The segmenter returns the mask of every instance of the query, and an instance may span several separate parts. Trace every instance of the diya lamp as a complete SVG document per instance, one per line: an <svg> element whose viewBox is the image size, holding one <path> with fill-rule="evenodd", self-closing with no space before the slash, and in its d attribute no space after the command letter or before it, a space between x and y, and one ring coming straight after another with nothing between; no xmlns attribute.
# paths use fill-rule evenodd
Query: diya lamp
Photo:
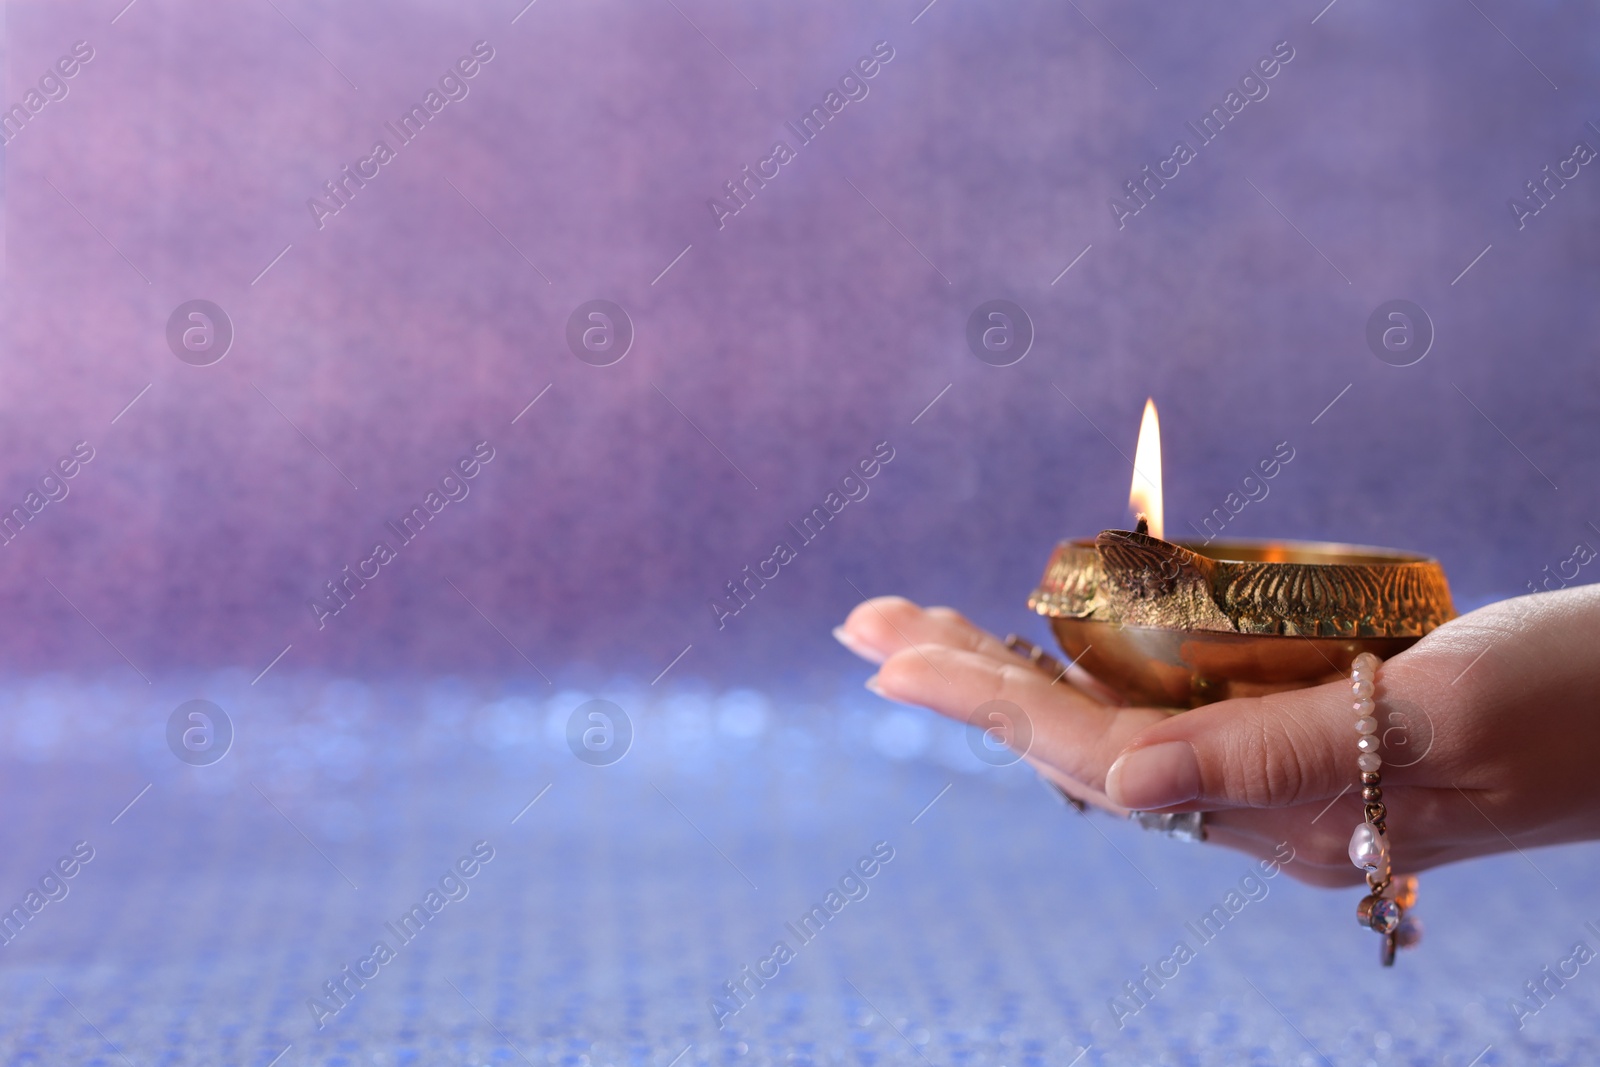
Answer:
<svg viewBox="0 0 1600 1067"><path fill-rule="evenodd" d="M1132 704L1183 710L1230 698L1258 695L1350 679L1355 729L1352 733L1368 816L1351 838L1351 860L1367 872L1370 892L1358 911L1358 922L1385 935L1383 962L1392 963L1394 949L1415 940L1415 925L1403 916L1415 897L1415 878L1391 875L1380 777L1381 765L1373 685L1378 665L1455 616L1446 576L1437 560L1399 550L1316 541L1168 541L1164 537L1159 427L1153 400L1147 402L1135 456L1130 508L1138 514L1134 530L1104 530L1093 538L1058 543L1028 606L1048 619L1057 640L1071 660ZM1138 815L1144 825L1195 838L1203 837L1201 815Z"/></svg>

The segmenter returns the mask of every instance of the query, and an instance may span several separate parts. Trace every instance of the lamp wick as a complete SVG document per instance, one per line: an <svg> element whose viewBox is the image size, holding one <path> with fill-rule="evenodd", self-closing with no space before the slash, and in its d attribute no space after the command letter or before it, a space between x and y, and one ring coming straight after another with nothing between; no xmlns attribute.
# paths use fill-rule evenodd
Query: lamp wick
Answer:
<svg viewBox="0 0 1600 1067"><path fill-rule="evenodd" d="M1142 512L1137 514L1137 519L1135 532L1142 535L1149 535L1149 525L1147 516Z"/></svg>

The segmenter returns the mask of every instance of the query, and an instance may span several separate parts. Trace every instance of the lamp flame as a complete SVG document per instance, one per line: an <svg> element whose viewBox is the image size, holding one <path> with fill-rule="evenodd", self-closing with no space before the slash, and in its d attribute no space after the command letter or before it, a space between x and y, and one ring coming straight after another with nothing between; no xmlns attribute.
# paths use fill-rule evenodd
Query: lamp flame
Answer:
<svg viewBox="0 0 1600 1067"><path fill-rule="evenodd" d="M1134 462L1134 471L1129 500L1130 509L1147 521L1149 534L1158 539L1164 536L1164 520L1160 435L1157 411L1152 398L1147 400L1143 413Z"/></svg>

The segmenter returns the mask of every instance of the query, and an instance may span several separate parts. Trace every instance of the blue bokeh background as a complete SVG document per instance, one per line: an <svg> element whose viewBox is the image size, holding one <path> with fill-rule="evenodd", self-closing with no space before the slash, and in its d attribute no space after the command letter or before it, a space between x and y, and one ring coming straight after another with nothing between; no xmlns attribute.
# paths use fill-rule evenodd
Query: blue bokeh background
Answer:
<svg viewBox="0 0 1600 1067"><path fill-rule="evenodd" d="M0 690L8 708L0 773L8 908L77 840L90 843L95 858L0 951L0 1049L10 1063L119 1063L166 1063L467 1064L741 1064L1325 1064L1434 1065L1591 1063L1600 993L1586 967L1520 1022L1510 1006L1583 940L1592 947L1594 849L1569 847L1506 855L1427 873L1418 905L1427 936L1390 971L1377 966L1375 938L1352 923L1355 896L1260 876L1256 862L1232 851L1180 845L1101 815L1078 816L1043 789L1026 764L997 769L975 759L960 725L842 692L825 701L614 679L598 690L445 676L420 683L275 671L255 687L244 672L168 675L149 686L112 677L41 676ZM307 1006L346 965L354 965L431 886L480 840L495 856L346 1006L329 1016ZM172 708L199 692L229 709L238 739L220 763L192 768L172 758L159 728ZM632 710L636 740L625 758L605 767L575 761L563 737L570 711L599 691ZM894 858L805 945L788 929L880 841ZM797 956L719 1028L711 1003L782 938ZM1183 939L1196 956L1130 1016L1125 983L1139 981ZM1187 927L1240 891L1254 895L1205 944Z"/></svg>

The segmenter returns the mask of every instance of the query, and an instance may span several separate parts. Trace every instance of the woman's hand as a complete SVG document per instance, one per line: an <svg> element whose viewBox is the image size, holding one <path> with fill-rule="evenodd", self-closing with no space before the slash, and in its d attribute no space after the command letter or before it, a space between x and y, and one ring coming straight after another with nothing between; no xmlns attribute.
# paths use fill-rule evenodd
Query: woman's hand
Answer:
<svg viewBox="0 0 1600 1067"><path fill-rule="evenodd" d="M1351 830L1362 820L1355 729L1347 681L1262 697L1224 701L1175 715L1163 709L1127 707L1076 666L1056 681L949 608L922 608L899 597L882 597L860 604L834 634L846 647L880 667L867 686L890 700L923 705L964 723L981 704L999 698L1021 707L1032 723L1030 762L1071 796L1111 811L1206 811L1207 839L1264 857L1286 840L1296 851L1288 872L1315 885L1348 885L1364 879L1346 856ZM1478 855L1600 837L1600 585L1505 600L1460 617L1381 666L1377 684L1385 802L1396 870L1409 872Z"/></svg>

